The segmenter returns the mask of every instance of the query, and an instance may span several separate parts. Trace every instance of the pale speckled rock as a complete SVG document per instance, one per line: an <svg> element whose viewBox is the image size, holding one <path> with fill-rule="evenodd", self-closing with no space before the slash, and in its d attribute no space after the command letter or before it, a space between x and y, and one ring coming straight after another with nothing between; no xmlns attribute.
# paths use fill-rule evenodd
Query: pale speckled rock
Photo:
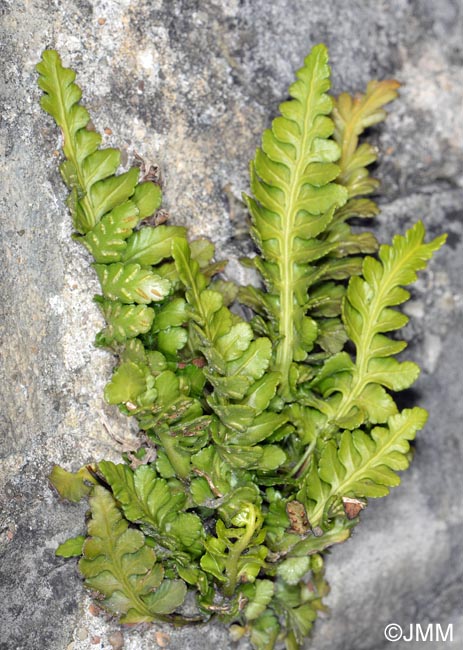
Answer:
<svg viewBox="0 0 463 650"><path fill-rule="evenodd" d="M416 399L431 412L429 423L416 444L416 458L400 487L387 499L370 505L352 541L333 550L328 561L331 619L317 624L311 644L318 650L387 650L383 632L386 623L454 623L454 647L463 642L463 629L457 613L461 598L461 487L462 285L462 104L461 5L457 0L316 2L308 0L113 0L2 0L1 57L3 70L1 143L3 264L2 273L3 395L1 453L0 598L0 650L111 648L109 637L119 629L112 621L91 615L73 564L54 558L56 543L81 530L84 506L63 506L49 489L46 476L55 461L73 469L90 460L118 455L114 438L131 436L130 424L102 402L102 391L112 365L111 357L91 345L102 319L91 299L98 287L84 251L70 240L71 228L54 154L60 139L50 120L39 109L34 67L44 47L55 47L76 71L97 128L113 130L104 142L121 147L128 163L136 151L162 166L166 205L172 220L214 240L221 254L235 259L251 249L240 194L247 186L247 163L284 95L297 67L312 45L322 40L330 47L334 92L362 89L370 78L396 77L404 83L400 100L392 106L387 124L376 129L373 136L383 153L376 172L383 182L378 232L383 240L422 217L432 235L447 229L449 242L417 284L407 310L414 318L405 333L411 344L407 355L422 362L423 372L416 388L403 397L404 404ZM163 630L170 636L168 649L231 648L225 629L214 625L204 629ZM123 632L125 650L155 649L157 627ZM398 650L420 647L424 644L400 642L393 645ZM446 649L449 643L433 643L432 648ZM240 274L233 260L230 271Z"/></svg>

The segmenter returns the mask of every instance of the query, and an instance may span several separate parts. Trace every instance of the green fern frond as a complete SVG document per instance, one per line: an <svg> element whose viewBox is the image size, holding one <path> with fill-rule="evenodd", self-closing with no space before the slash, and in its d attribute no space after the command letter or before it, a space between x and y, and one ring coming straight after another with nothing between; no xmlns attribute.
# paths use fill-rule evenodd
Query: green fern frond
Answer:
<svg viewBox="0 0 463 650"><path fill-rule="evenodd" d="M343 303L343 320L348 334L356 349L355 364L345 352L329 359L311 385L325 398L322 410L337 426L353 429L365 422L378 423L384 422L397 411L394 401L384 389L399 391L409 387L417 378L420 369L414 362L400 362L391 358L406 347L405 342L390 339L386 334L404 326L408 320L406 316L392 308L409 299L409 294L402 286L415 282L417 271L422 270L434 252L442 246L445 240L445 234L426 244L424 240L425 230L419 221L405 236L395 236L391 246L383 245L379 252L379 260L366 256L363 265L363 277L354 277L350 280L346 296Z"/></svg>
<svg viewBox="0 0 463 650"><path fill-rule="evenodd" d="M165 479L160 478L152 466L144 465L133 471L126 465L116 464L106 461L102 461L97 465L111 487L114 495L121 505L125 516L129 521L142 524L142 528L145 533L155 538L160 546L179 551L186 551L195 556L201 554L204 535L202 523L196 514L183 512L186 504L186 495L182 492L173 493Z"/></svg>
<svg viewBox="0 0 463 650"><path fill-rule="evenodd" d="M427 418L426 410L416 407L388 417L387 427L374 427L369 434L359 429L352 431L344 431L338 444L333 440L328 441L322 452L318 466L313 465L311 471L305 480L305 484L298 496L305 502L312 527L320 525L328 507L335 497L340 500L344 497L381 497L387 495L390 487L396 486L401 482L396 472L407 469L410 461L408 454L409 450L409 441L414 439L416 432L424 426Z"/></svg>
<svg viewBox="0 0 463 650"><path fill-rule="evenodd" d="M359 136L368 128L384 120L387 114L382 107L396 98L400 84L397 80L369 81L365 93L353 97L346 93L342 93L334 101L332 116L335 125L334 138L341 148L341 155L338 163L340 171L337 181L347 189L350 199L356 196L369 194L375 190L379 184L377 180L370 177L366 168L377 160L377 150L371 145L365 142L359 146ZM363 210L357 216L367 216Z"/></svg>
<svg viewBox="0 0 463 650"><path fill-rule="evenodd" d="M373 192L380 183L369 175L368 166L377 160L377 150L370 144L365 142L359 143L359 138L367 128L383 120L387 116L382 106L396 98L399 83L393 80L369 82L365 94L352 97L345 92L334 100L331 116L335 125L333 137L340 147L341 156L338 162L339 173L335 181L347 189L349 199L345 204L337 208L323 235L325 241L335 245L328 258L319 261L320 272L311 291L312 296L316 292L319 302L324 299L322 306L330 305L330 313L327 317L317 306L314 311L309 301L309 314L319 322L319 331L316 343L325 353L334 354L341 351L347 337L340 319L340 300L332 300L332 280L348 279L361 273L362 265L362 255L375 253L379 247L376 238L372 232L355 233L347 221L353 217L370 218L376 216L380 210L372 199L360 198ZM344 291L344 287L336 284L336 299Z"/></svg>
<svg viewBox="0 0 463 650"><path fill-rule="evenodd" d="M224 594L232 597L238 582L254 582L264 563L267 552L266 547L262 545L266 531L262 529L263 519L258 509L253 503L243 504L241 512L235 515L230 522L234 525L228 528L220 519L216 525L216 531L217 537L208 537L205 542L205 553L201 559L201 567L224 584Z"/></svg>
<svg viewBox="0 0 463 650"><path fill-rule="evenodd" d="M73 538L67 540L63 543L59 545L55 552L55 555L66 558L73 557L81 557L83 550L83 546L85 542L86 536L80 535Z"/></svg>
<svg viewBox="0 0 463 650"><path fill-rule="evenodd" d="M168 226L162 225L155 228L143 228L134 233L129 239L126 247L123 253L122 261L126 263L131 263L135 262L145 266L154 266L160 263L162 260L171 256L172 246L173 242L178 238L184 239L186 234L185 228L177 226Z"/></svg>
<svg viewBox="0 0 463 650"><path fill-rule="evenodd" d="M339 172L336 182L345 187L348 193L348 201L336 210L333 218L327 229L326 236L327 241L339 243L332 255L338 258L354 255L375 253L379 246L373 233L354 233L346 221L353 217L370 218L376 216L380 210L372 199L360 198L370 194L378 188L380 182L369 175L368 167L377 160L377 149L367 142L359 142L360 137L366 129L384 120L387 112L381 107L397 98L399 83L394 80L386 80L381 82L373 81L368 84L365 93L352 96L344 92L335 99L331 116L335 125L333 137L340 147Z"/></svg>
<svg viewBox="0 0 463 650"><path fill-rule="evenodd" d="M43 52L42 61L37 65L40 86L44 92L41 102L44 109L55 119L63 133L63 151L67 159L61 166L63 177L71 191L68 202L76 230L84 236L75 236L93 254L105 297L97 299L108 326L96 337L100 345L112 345L148 332L153 322L154 312L148 305L164 298L170 291L170 282L148 269L142 269L139 264L127 263L127 257L141 254L138 242L146 240L145 231L155 230L156 263L169 256L172 236L184 236L184 229L176 228L142 229L136 233L132 232L141 219L153 213L160 205L161 193L159 187L150 182L137 183L140 170L133 168L124 174L114 175L120 163L120 152L114 148L99 149L102 140L100 135L88 129L89 115L86 109L80 105L81 91L75 83L75 72L63 67L58 54L52 50Z"/></svg>
<svg viewBox="0 0 463 650"><path fill-rule="evenodd" d="M75 473L68 471L55 464L48 477L50 482L62 498L74 502L79 502L81 499L90 494L92 488L95 483L95 479L86 467L82 467Z"/></svg>
<svg viewBox="0 0 463 650"><path fill-rule="evenodd" d="M95 132L87 129L90 118L87 110L79 104L81 97L81 90L74 82L76 73L63 67L58 54L51 49L43 53L42 61L36 66L40 75L39 84L44 93L41 100L41 107L52 116L61 129L63 136L63 151L67 160L61 167L64 180L71 190L71 198L69 204L77 231L84 234L93 229L103 215L126 201L133 195L137 184L139 172L136 168L118 176L114 175L120 164L120 151L110 148L99 150L101 136Z"/></svg>
<svg viewBox="0 0 463 650"><path fill-rule="evenodd" d="M171 613L183 603L186 593L186 587L183 581L163 579L164 570L156 561L154 550L146 545L146 539L142 532L129 527L128 523L122 516L111 494L101 486L96 486L90 498L90 504L92 516L88 525L89 536L83 546L83 556L79 563L79 568L88 587L100 593L105 599L99 602L105 609L120 616L123 623L136 623L152 621Z"/></svg>
<svg viewBox="0 0 463 650"><path fill-rule="evenodd" d="M339 174L339 167L333 163L340 157L338 145L330 138L335 128L329 116L333 103L326 93L330 86L327 48L321 45L314 48L297 74L297 80L289 89L292 100L280 106L282 116L275 119L271 128L264 133L262 144L251 166L251 188L255 198L246 197L253 223L251 231L264 259L258 268L262 273L268 290L275 298L261 297L269 312L279 312L279 322L274 337L278 341L275 355L274 368L281 372L281 394L288 399L292 393L290 373L293 361L303 361L311 349L317 336L316 322L305 316L306 291L311 281L309 265L329 254L336 247L319 238L332 219L335 208L346 202L347 190L333 182Z"/></svg>
<svg viewBox="0 0 463 650"><path fill-rule="evenodd" d="M140 220L152 214L159 208L161 201L161 193L160 188L152 183L146 182L137 185L135 191L130 200L116 207L102 218L84 237L76 237L77 240L84 244L93 256L97 263L107 263L120 261L124 250L127 246L127 240Z"/></svg>
<svg viewBox="0 0 463 650"><path fill-rule="evenodd" d="M105 263L116 262L121 259L122 253L127 245L126 240L132 233L134 227L139 223L139 211L135 203L131 201L128 201L115 208L101 219L84 237L76 237L77 240L84 244L94 258L97 263Z"/></svg>
<svg viewBox="0 0 463 650"><path fill-rule="evenodd" d="M255 339L251 327L224 307L222 295L208 288L208 280L201 272L198 263L192 258L186 241L178 240L173 244L173 253L179 275L186 288L186 299L190 306L191 326L197 340L198 350L207 358L208 366L205 370L205 376L215 390L207 398L207 402L221 422L216 435L216 443L220 441L223 457L234 467L252 467L260 465L262 469L274 469L284 462L286 457L283 451L270 446L265 447L253 447L258 442L262 442L275 431L275 427L283 425L288 418L274 414L268 418L264 413L275 394L280 378L280 373L269 373L265 379L260 380L270 362L271 352L271 342L264 337ZM246 448L242 447L246 439Z"/></svg>

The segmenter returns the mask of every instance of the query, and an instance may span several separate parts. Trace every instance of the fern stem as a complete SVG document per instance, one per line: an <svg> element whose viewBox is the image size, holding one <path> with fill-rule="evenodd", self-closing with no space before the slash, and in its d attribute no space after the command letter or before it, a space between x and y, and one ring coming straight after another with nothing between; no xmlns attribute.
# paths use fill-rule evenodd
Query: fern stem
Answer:
<svg viewBox="0 0 463 650"><path fill-rule="evenodd" d="M231 597L234 593L237 583L239 564L239 560L242 554L248 547L255 532L258 523L254 506L248 503L248 510L250 513L250 518L246 523L246 527L245 532L241 538L235 543L232 550L230 550L227 560L226 567L226 573L228 576L228 580L224 588L224 592L226 596Z"/></svg>
<svg viewBox="0 0 463 650"><path fill-rule="evenodd" d="M285 190L286 216L282 219L283 239L283 246L278 262L281 283L280 296L281 317L279 323L279 333L280 341L277 346L275 364L274 369L281 373L280 395L286 399L291 399L292 395L290 383L290 369L293 361L294 331L295 326L294 311L297 307L297 303L294 290L294 265L292 251L295 228L295 220L298 212L297 199L300 190L302 177L306 166L306 155L312 140L307 137L310 133L313 120L313 113L310 109L312 104L313 84L311 86L305 106L304 125L300 141L296 149L296 162L294 172Z"/></svg>
<svg viewBox="0 0 463 650"><path fill-rule="evenodd" d="M300 460L293 468L289 475L291 477L297 477L299 478L303 476L308 467L308 462L314 450L316 443L316 439L310 443Z"/></svg>

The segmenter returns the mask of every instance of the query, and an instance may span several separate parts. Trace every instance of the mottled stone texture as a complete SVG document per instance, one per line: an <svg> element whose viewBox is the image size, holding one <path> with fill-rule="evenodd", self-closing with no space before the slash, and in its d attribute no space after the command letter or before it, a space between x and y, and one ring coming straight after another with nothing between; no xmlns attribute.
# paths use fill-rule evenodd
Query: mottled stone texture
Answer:
<svg viewBox="0 0 463 650"><path fill-rule="evenodd" d="M160 164L165 182L165 204L174 223L190 225L193 234L210 236L221 254L236 258L250 247L240 194L247 186L247 164L305 54L318 41L326 42L331 52L334 91L362 89L370 78L396 77L404 83L400 99L390 109L389 120L372 134L382 152L376 173L383 183L378 231L383 240L422 217L432 235L447 230L449 243L423 274L406 309L414 317L405 334L410 342L408 355L423 364L421 379L403 402L418 402L430 410L430 422L418 438L414 463L390 498L370 504L353 539L332 552L328 560L331 618L316 625L311 647L321 650L381 650L390 647L382 632L389 623L454 623L454 647L463 647L463 628L457 615L462 569L460 417L462 380L461 293L461 184L462 108L461 4L456 0L329 0L61 0L2 0L2 160L2 317L3 343L2 396L0 568L0 650L82 650L117 647L116 623L91 616L73 564L53 557L57 543L82 530L84 507L62 505L49 488L46 476L55 461L73 469L92 459L117 456L117 444L111 434L131 436L127 421L102 403L102 391L113 362L107 354L92 347L92 339L102 322L91 297L98 289L85 252L70 240L71 228L56 160L59 138L53 123L39 109L34 67L44 47L57 47L67 64L75 67L97 129L112 128L104 142L121 146L129 163L135 150ZM169 630L169 649L231 648L226 632L217 625L204 629ZM134 650L158 647L157 629L123 631L124 648ZM401 642L395 648L448 648L449 643Z"/></svg>

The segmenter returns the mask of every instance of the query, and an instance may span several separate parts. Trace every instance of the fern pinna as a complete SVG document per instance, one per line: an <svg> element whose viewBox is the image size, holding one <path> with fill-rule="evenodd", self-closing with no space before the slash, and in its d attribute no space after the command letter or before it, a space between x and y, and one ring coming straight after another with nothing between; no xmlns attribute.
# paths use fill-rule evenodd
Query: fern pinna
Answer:
<svg viewBox="0 0 463 650"><path fill-rule="evenodd" d="M66 557L80 556L79 568L88 588L99 594L99 605L128 623L162 620L180 624L206 621L214 616L229 624L234 640L248 634L256 650L272 649L283 642L289 650L301 648L329 589L324 579L323 552L332 545L347 540L369 498L383 496L400 481L398 473L410 464L410 442L427 421L423 408L398 409L392 394L409 387L420 373L416 363L395 359L407 344L389 334L405 326L407 319L396 307L408 299L407 287L444 241L444 235L426 244L421 223L379 248L373 233L353 231L349 219L374 217L379 209L369 196L379 186L367 169L376 159L376 149L359 139L366 128L386 118L383 106L397 97L397 81L370 82L364 95L331 97L327 48L320 44L306 57L279 115L264 134L251 167L251 196L246 196L257 255L242 262L259 270L263 285L239 287L219 276L225 265L213 261L214 247L205 240L188 241L184 227L147 224L144 220L161 205L161 189L135 167L119 175L120 153L114 148L100 148L102 138L89 127L89 114L79 103L81 94L72 71L63 67L56 51L46 51L38 67L43 107L62 129L64 160L59 169L70 191L68 202L78 240L92 254L102 293L95 299L107 323L95 340L118 356L119 362L105 390L106 400L140 423L140 446L123 456L119 464L102 460L73 474L55 465L50 478L62 497L75 501L88 496L91 514L85 534L62 543L56 554ZM188 617L181 608L188 589L196 593L197 615ZM239 302L253 311L249 323L240 316Z"/></svg>

